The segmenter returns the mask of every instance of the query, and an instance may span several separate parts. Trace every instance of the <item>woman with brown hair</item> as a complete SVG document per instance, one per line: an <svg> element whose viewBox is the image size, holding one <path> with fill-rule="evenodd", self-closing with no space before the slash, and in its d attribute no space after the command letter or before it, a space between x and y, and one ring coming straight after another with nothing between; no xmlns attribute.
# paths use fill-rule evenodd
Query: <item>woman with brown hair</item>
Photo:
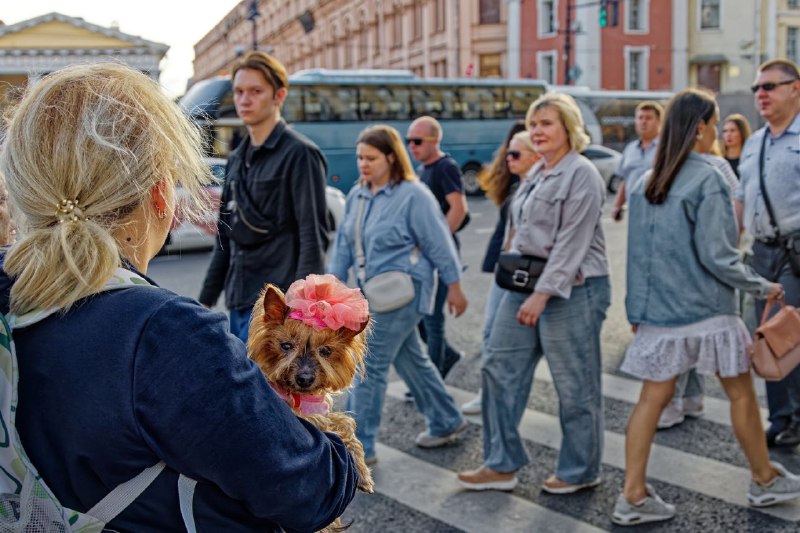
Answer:
<svg viewBox="0 0 800 533"><path fill-rule="evenodd" d="M746 118L742 114L735 113L728 116L724 119L722 129L723 151L723 157L727 160L737 177L739 176L738 167L742 149L746 141L751 136L751 128Z"/></svg>
<svg viewBox="0 0 800 533"><path fill-rule="evenodd" d="M422 316L433 312L435 273L448 285L447 301L451 313L458 317L466 309L467 301L460 287L461 265L445 219L432 193L415 175L399 133L389 126L379 125L367 128L358 136L356 149L360 179L347 196L344 218L338 231L328 271L345 281L351 268L370 305L374 325L368 340L370 355L366 360L366 378L356 382L347 402L347 409L352 412L357 424L356 434L364 446L367 463L376 463L376 437L386 390L389 367L393 364L410 389L418 408L427 418L427 429L418 435L415 442L420 447L430 448L445 445L466 429L467 425L444 386L443 380L427 354L421 348L417 327ZM409 290L399 291L394 301L379 303L377 298L397 289L405 281ZM373 294L369 288L392 277L396 280L384 286L383 294Z"/></svg>
<svg viewBox="0 0 800 533"><path fill-rule="evenodd" d="M619 496L612 517L614 524L627 525L668 520L674 516L676 507L664 502L646 482L646 466L659 417L673 396L677 376L692 368L703 374L717 375L731 403L732 426L751 467L752 478L747 498L752 506L765 506L800 497L800 479L770 461L746 351L751 341L748 332L737 312L735 288L762 296L781 297L784 288L763 278L742 263L736 248L737 235L730 190L719 171L704 157L717 137L718 110L713 95L691 88L676 95L669 105L652 173L644 175L630 191L630 225L639 229L628 234L626 310L635 333L620 369L644 380L640 397L629 418L625 446L626 467L623 493Z"/></svg>

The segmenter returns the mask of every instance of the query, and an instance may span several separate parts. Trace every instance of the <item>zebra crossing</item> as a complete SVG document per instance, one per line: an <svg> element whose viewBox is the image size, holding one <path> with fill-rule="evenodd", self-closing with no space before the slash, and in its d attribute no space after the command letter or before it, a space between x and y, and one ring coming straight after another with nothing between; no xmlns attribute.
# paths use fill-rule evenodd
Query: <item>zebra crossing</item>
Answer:
<svg viewBox="0 0 800 533"><path fill-rule="evenodd" d="M479 466L482 456L481 416L469 416L470 428L456 445L436 450L421 450L415 447L410 436L424 427L424 421L412 404L404 402L405 384L398 379L389 384L377 454L380 462L374 468L377 497L389 500L408 512L408 516L394 515L389 523L383 524L379 513L369 513L371 495L359 495L346 517L354 521L350 531L579 532L631 530L612 525L610 515L616 497L621 489L624 470L624 434L618 423L606 430L603 460L603 485L597 489L567 496L552 496L540 491L541 482L552 472L561 437L556 404L543 410L536 408L537 402L530 402L519 426L532 462L517 473L521 484L511 493L464 491L455 480L458 470ZM689 432L688 445L674 447L657 439L652 449L647 477L665 499L678 505L678 516L670 522L632 528L650 531L800 531L800 503L796 502L770 508L754 509L747 506L746 495L750 474L741 452L735 461L727 461L725 454L705 453L704 447L691 445L693 433L706 440L709 433L727 435L720 447L735 447L729 414L729 403L723 399L707 397L704 418L658 434ZM616 418L626 418L638 397L640 386L639 381L604 373L603 383L608 415L610 402L613 410L628 409L623 413L616 413ZM544 395L546 406L555 401L550 374L545 363L538 366L532 396ZM785 451L772 454L792 471L800 472L800 456ZM458 404L468 401L475 392L448 385L448 390Z"/></svg>

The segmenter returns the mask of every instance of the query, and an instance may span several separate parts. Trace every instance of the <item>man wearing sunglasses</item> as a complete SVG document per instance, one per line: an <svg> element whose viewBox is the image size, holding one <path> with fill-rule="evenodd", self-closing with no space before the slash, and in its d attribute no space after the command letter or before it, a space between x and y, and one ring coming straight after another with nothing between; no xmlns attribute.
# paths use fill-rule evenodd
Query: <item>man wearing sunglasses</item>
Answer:
<svg viewBox="0 0 800 533"><path fill-rule="evenodd" d="M781 283L784 287L786 304L800 307L800 73L796 64L783 58L765 62L759 67L757 79L752 87L756 108L767 124L748 139L742 151L740 162L741 181L735 195L736 214L740 225L754 237L752 267L769 281ZM767 430L767 441L770 446L795 446L800 444L800 366L780 382L767 382L767 392L770 426ZM756 316L760 318L765 306L765 301L756 301Z"/></svg>
<svg viewBox="0 0 800 533"><path fill-rule="evenodd" d="M467 220L467 206L462 173L454 159L441 150L442 129L437 120L427 115L413 121L408 128L406 142L413 158L421 164L417 171L420 178L432 191L444 214L457 248L459 244L456 232L463 228ZM445 322L444 309L447 293L447 285L440 280L432 315L425 315L420 325L420 332L428 347L430 357L438 369L443 379L454 365L461 359L462 355L446 341L444 328Z"/></svg>

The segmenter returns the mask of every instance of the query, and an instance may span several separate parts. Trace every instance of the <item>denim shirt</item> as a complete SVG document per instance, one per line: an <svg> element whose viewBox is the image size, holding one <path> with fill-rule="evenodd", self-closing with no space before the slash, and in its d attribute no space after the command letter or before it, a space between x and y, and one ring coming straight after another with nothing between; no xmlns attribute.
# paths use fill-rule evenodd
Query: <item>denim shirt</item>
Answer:
<svg viewBox="0 0 800 533"><path fill-rule="evenodd" d="M629 204L630 216L628 239L626 308L629 322L633 324L649 324L669 327L689 324L722 314L737 314L735 288L765 296L769 286L768 282L742 263L736 248L738 233L734 218L730 189L720 172L699 154L691 153L677 175L664 203L659 205L649 203L644 195L646 180L639 180L631 192Z"/></svg>
<svg viewBox="0 0 800 533"><path fill-rule="evenodd" d="M768 135L765 147L764 179L781 233L785 236L800 229L800 114L798 114L782 134L776 138L769 134L767 126L754 133L746 142L740 158L739 169L741 180L735 198L744 203L743 222L745 229L757 239L769 239L775 236L763 198L759 177L759 156L764 135Z"/></svg>
<svg viewBox="0 0 800 533"><path fill-rule="evenodd" d="M625 185L626 191L630 191L634 186L635 182L647 171L652 168L659 140L658 136L649 144L647 148L643 148L641 140L638 139L627 144L623 150L621 159L616 174L623 177Z"/></svg>
<svg viewBox="0 0 800 533"><path fill-rule="evenodd" d="M356 185L347 196L344 218L337 233L335 243L327 271L342 280L347 280L349 268L356 269L355 224L360 198L365 199L366 203L362 214L361 235L366 259L365 276L366 280L384 272L399 271L410 274L421 292L419 300L419 311L423 314L432 314L436 268L441 279L447 286L461 279L461 266L453 240L440 208L431 191L422 182L405 180L397 184L389 184L372 194L367 185ZM419 249L416 264L411 260L415 248Z"/></svg>

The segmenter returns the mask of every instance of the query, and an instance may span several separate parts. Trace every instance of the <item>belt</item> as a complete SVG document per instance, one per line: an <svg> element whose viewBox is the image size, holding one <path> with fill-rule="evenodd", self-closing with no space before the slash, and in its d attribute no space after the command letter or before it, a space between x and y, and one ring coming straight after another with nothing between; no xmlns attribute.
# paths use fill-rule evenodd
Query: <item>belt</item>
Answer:
<svg viewBox="0 0 800 533"><path fill-rule="evenodd" d="M780 247L784 247L786 243L785 239L771 238L763 238L755 237L755 241L765 246L775 248Z"/></svg>

